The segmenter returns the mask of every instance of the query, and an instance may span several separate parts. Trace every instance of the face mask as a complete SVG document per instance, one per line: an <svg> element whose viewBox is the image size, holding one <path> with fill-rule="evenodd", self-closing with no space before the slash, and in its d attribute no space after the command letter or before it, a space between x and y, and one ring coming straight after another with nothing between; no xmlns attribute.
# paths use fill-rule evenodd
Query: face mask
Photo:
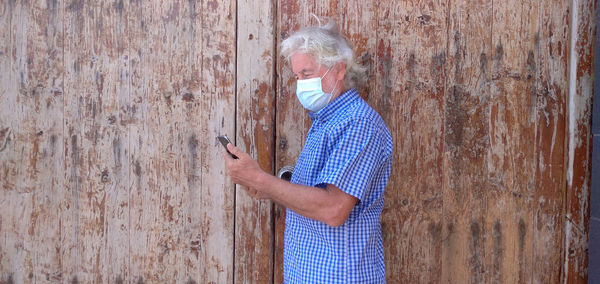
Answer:
<svg viewBox="0 0 600 284"><path fill-rule="evenodd" d="M331 93L324 93L322 89L322 80L325 76L331 69L331 68L321 77L301 80L297 80L297 87L296 94L301 104L307 109L313 112L317 112L323 108L328 104L332 97L333 92L337 86L337 81Z"/></svg>

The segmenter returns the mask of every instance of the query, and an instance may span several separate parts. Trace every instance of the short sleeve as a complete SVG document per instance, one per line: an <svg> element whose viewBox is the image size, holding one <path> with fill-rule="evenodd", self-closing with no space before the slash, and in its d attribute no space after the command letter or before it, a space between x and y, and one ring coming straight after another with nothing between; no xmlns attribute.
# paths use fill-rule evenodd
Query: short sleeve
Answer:
<svg viewBox="0 0 600 284"><path fill-rule="evenodd" d="M355 197L362 201L367 187L373 178L378 169L381 160L383 143L382 139L373 123L366 119L355 119L342 123L329 134L328 144L329 152L326 162L317 179L317 186L323 187L327 184L331 184L336 186L346 193Z"/></svg>

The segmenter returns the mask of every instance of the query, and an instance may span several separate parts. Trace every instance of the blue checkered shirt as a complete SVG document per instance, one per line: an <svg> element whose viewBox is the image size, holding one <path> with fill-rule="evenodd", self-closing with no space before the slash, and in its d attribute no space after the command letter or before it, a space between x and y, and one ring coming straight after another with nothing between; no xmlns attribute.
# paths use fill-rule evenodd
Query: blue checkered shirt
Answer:
<svg viewBox="0 0 600 284"><path fill-rule="evenodd" d="M308 113L313 122L294 170L291 182L298 184L323 188L328 184L334 185L346 193L359 199L345 223L338 227L331 227L324 223L300 215L289 209L286 214L286 223L284 239L284 283L385 283L385 270L381 231L381 215L384 199L384 190L390 174L392 165L392 137L381 117L361 98L355 90L351 89L338 97L319 112Z"/></svg>

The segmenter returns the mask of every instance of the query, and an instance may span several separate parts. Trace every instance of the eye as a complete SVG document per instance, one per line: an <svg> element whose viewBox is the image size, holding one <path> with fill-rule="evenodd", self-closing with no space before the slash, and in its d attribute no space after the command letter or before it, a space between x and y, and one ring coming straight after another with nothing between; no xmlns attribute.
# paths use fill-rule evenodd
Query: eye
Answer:
<svg viewBox="0 0 600 284"><path fill-rule="evenodd" d="M303 73L302 76L305 80L306 79L314 77L314 73L312 72L306 72L308 73Z"/></svg>

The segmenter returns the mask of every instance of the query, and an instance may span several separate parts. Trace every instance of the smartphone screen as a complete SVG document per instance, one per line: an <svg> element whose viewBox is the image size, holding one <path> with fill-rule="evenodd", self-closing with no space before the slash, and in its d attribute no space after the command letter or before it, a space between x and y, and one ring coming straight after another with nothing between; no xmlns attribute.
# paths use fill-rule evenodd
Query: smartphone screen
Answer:
<svg viewBox="0 0 600 284"><path fill-rule="evenodd" d="M227 149L227 144L231 144L230 143L233 145L226 135L219 135L221 136L217 136L217 138L226 150L234 159L238 159L238 157L234 155L228 150Z"/></svg>

